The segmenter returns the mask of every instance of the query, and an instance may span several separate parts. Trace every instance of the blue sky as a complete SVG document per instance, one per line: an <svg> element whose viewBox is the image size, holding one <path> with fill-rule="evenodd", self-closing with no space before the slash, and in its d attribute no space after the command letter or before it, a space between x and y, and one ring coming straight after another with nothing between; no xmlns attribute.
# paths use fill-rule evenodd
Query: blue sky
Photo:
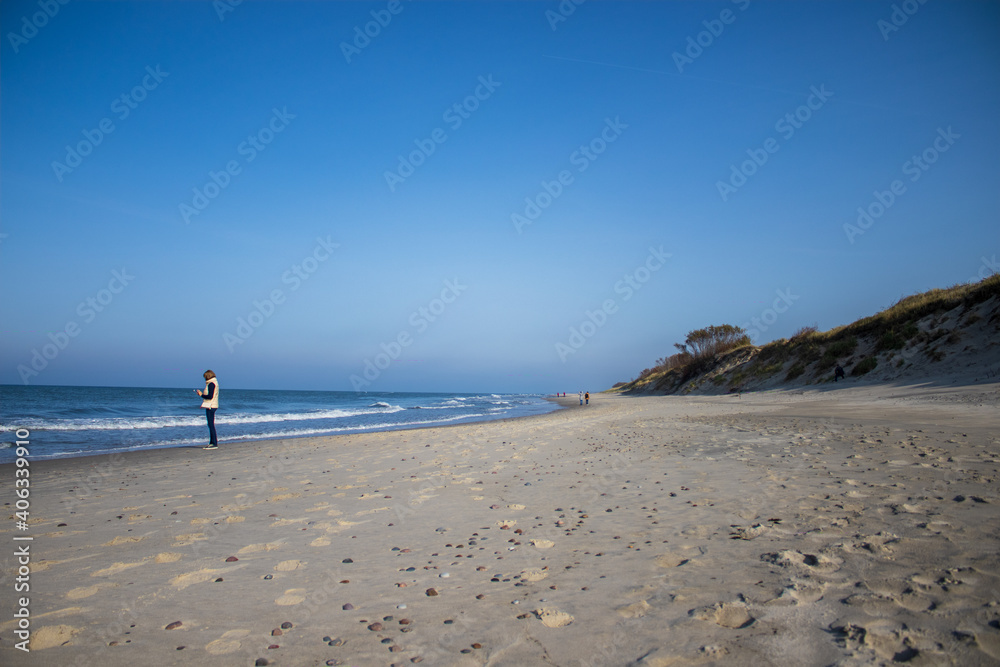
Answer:
<svg viewBox="0 0 1000 667"><path fill-rule="evenodd" d="M1000 126L1000 4L984 2L582 2L197 2L4 1L0 7L0 186L0 383L188 387L211 367L229 387L390 391L596 391L633 377L697 327L726 323L750 326L758 343L789 335L805 324L828 329L878 311L910 293L961 283L995 270L1000 244Z"/></svg>

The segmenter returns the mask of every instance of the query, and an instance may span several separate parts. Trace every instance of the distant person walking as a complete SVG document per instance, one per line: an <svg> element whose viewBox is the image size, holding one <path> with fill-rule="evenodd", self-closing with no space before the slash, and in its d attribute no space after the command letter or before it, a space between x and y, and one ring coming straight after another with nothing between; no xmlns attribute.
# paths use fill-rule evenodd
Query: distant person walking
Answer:
<svg viewBox="0 0 1000 667"><path fill-rule="evenodd" d="M201 407L205 408L210 438L209 444L202 449L218 449L218 442L215 424L215 415L219 402L219 385L215 373L211 370L207 370L203 375L206 385L204 390L193 390L203 399Z"/></svg>
<svg viewBox="0 0 1000 667"><path fill-rule="evenodd" d="M583 397L583 393L582 391L578 393L580 394L579 395L580 404L582 407L584 398Z"/></svg>
<svg viewBox="0 0 1000 667"><path fill-rule="evenodd" d="M588 406L589 404L589 399L590 397L589 392L586 392L585 395L585 401Z"/></svg>
<svg viewBox="0 0 1000 667"><path fill-rule="evenodd" d="M835 369L835 382L839 381L839 379L846 379L845 371L842 366L838 364Z"/></svg>

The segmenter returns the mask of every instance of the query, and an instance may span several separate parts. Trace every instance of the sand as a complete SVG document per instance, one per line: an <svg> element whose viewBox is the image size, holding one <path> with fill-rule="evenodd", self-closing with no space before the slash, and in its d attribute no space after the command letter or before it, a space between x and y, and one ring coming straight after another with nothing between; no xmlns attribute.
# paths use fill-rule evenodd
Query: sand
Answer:
<svg viewBox="0 0 1000 667"><path fill-rule="evenodd" d="M14 650L13 548L5 547L0 662L5 665L413 665L871 665L1000 665L1000 418L1000 385L928 386L834 389L699 398L594 396L590 407L566 398L564 410L538 417L424 430L222 445L219 450L177 449L32 464L31 653ZM11 517L0 530L9 546L15 533ZM0 478L9 490L14 468L3 466Z"/></svg>

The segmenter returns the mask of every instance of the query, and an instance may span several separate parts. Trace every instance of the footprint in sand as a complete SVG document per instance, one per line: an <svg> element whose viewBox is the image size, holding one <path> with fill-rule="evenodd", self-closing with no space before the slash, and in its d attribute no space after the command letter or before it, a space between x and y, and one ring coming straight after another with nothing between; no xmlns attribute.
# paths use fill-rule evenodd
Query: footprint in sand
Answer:
<svg viewBox="0 0 1000 667"><path fill-rule="evenodd" d="M553 608L543 608L534 610L534 612L544 626L551 628L557 628L566 626L573 622L574 618L572 615Z"/></svg>
<svg viewBox="0 0 1000 667"><path fill-rule="evenodd" d="M301 497L301 493L286 493L284 494L278 494L271 497L269 501L274 502Z"/></svg>
<svg viewBox="0 0 1000 667"><path fill-rule="evenodd" d="M391 509L391 507L381 507L359 511L355 513L356 516L372 514L377 512L386 511Z"/></svg>
<svg viewBox="0 0 1000 667"><path fill-rule="evenodd" d="M544 539L530 539L531 544L537 548L541 549L545 549L550 548L554 546L554 542L550 540Z"/></svg>
<svg viewBox="0 0 1000 667"><path fill-rule="evenodd" d="M65 595L66 598L72 600L77 600L89 597L95 594L103 588L113 588L118 586L118 584L103 583L105 584L97 584L85 587L80 587L69 590Z"/></svg>
<svg viewBox="0 0 1000 667"><path fill-rule="evenodd" d="M331 539L324 537L318 537L311 542L309 546L316 547L323 547L331 545Z"/></svg>
<svg viewBox="0 0 1000 667"><path fill-rule="evenodd" d="M536 582L545 579L548 575L548 573L540 569L533 569L529 570L526 570L521 573L521 579L528 582Z"/></svg>
<svg viewBox="0 0 1000 667"><path fill-rule="evenodd" d="M247 545L236 552L241 555L265 551L271 551L282 547L284 541L275 541L277 542L261 543Z"/></svg>
<svg viewBox="0 0 1000 667"><path fill-rule="evenodd" d="M326 502L320 502L316 503L314 507L304 510L307 512L315 512L327 510L330 508L330 503Z"/></svg>
<svg viewBox="0 0 1000 667"><path fill-rule="evenodd" d="M208 539L205 533L190 533L186 534L178 535L174 537L175 543L173 546L187 546L192 544L196 541L204 540Z"/></svg>
<svg viewBox="0 0 1000 667"><path fill-rule="evenodd" d="M645 616L652 607L644 600L637 601L638 602L620 607L617 610L620 615L624 618L637 618Z"/></svg>
<svg viewBox="0 0 1000 667"><path fill-rule="evenodd" d="M163 552L156 555L153 562L160 563L165 563L176 562L182 558L182 554L171 552Z"/></svg>
<svg viewBox="0 0 1000 667"><path fill-rule="evenodd" d="M305 599L305 594L307 593L307 589L301 588L293 588L285 591L284 594L275 600L275 604L282 606L291 606L301 604Z"/></svg>
<svg viewBox="0 0 1000 667"><path fill-rule="evenodd" d="M509 504L507 507L508 509L517 511L518 510L523 510L525 509L525 505L521 504Z"/></svg>
<svg viewBox="0 0 1000 667"><path fill-rule="evenodd" d="M35 630L31 637L29 648L34 651L41 650L70 643L73 636L81 632L81 628L65 625L58 625L54 626L46 626Z"/></svg>
<svg viewBox="0 0 1000 667"><path fill-rule="evenodd" d="M270 528L289 526L305 523L308 520L305 518L300 518L296 519L278 519L269 524Z"/></svg>
<svg viewBox="0 0 1000 667"><path fill-rule="evenodd" d="M657 557L655 561L658 566L666 568L678 567L690 561L689 559L677 553L667 553Z"/></svg>
<svg viewBox="0 0 1000 667"><path fill-rule="evenodd" d="M502 528L505 527L510 528L517 524L517 521L513 519L509 519L505 520L496 521L496 525Z"/></svg>
<svg viewBox="0 0 1000 667"><path fill-rule="evenodd" d="M279 563L274 567L274 571L292 571L300 568L306 564L298 560L287 560Z"/></svg>
<svg viewBox="0 0 1000 667"><path fill-rule="evenodd" d="M171 579L168 583L177 589L182 590L192 585L205 582L216 578L222 572L238 569L243 566L235 566L235 567L224 569L223 568L215 569L206 568L178 576Z"/></svg>
<svg viewBox="0 0 1000 667"><path fill-rule="evenodd" d="M820 600L823 596L824 592L828 585L825 583L818 583L811 582L799 581L794 583L786 589L789 595L798 602L803 603L811 603Z"/></svg>
<svg viewBox="0 0 1000 667"><path fill-rule="evenodd" d="M206 645L205 650L209 653L215 655L220 655L232 653L238 651L241 647L241 639L249 635L251 631L239 629L227 631L218 639L213 641Z"/></svg>
<svg viewBox="0 0 1000 667"><path fill-rule="evenodd" d="M134 537L118 536L110 541L101 545L106 547L138 542L147 538L145 537Z"/></svg>
<svg viewBox="0 0 1000 667"><path fill-rule="evenodd" d="M146 562L145 560L132 563L126 563L118 562L108 567L91 573L90 576L95 577L111 576L127 569L141 565Z"/></svg>
<svg viewBox="0 0 1000 667"><path fill-rule="evenodd" d="M692 610L691 615L700 620L714 621L719 626L732 629L740 629L755 621L743 603L719 603L711 607Z"/></svg>

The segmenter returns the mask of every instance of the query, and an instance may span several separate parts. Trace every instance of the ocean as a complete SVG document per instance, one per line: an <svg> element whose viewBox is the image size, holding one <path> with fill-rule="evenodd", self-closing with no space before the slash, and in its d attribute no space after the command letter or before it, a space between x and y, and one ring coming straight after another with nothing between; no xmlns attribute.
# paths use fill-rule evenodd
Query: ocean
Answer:
<svg viewBox="0 0 1000 667"><path fill-rule="evenodd" d="M16 429L28 429L31 459L77 457L145 449L207 445L208 435L204 411L193 389L0 385L0 463L14 461ZM220 447L246 440L288 438L369 431L407 429L542 414L559 408L541 395L522 394L407 393L403 392L371 393L323 391L247 390L222 387L216 421Z"/></svg>

